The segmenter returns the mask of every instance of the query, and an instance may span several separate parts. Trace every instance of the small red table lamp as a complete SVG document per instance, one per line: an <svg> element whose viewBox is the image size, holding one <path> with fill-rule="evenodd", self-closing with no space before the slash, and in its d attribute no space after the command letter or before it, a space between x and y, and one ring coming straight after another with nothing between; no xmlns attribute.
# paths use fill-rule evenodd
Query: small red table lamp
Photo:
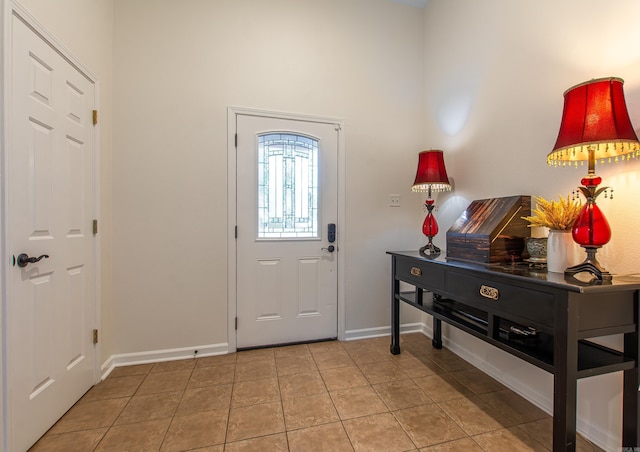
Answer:
<svg viewBox="0 0 640 452"><path fill-rule="evenodd" d="M427 199L424 203L428 213L423 223L422 231L428 239L428 244L420 248L420 252L428 255L440 253L440 249L433 244L432 239L437 234L439 229L435 218L432 212L435 206L435 202L432 198L432 192L449 191L451 188L447 175L442 150L429 150L420 152L418 166L414 183L413 182L412 191L417 192L427 192Z"/></svg>
<svg viewBox="0 0 640 452"><path fill-rule="evenodd" d="M596 258L596 250L610 241L611 229L606 219L596 204L596 198L609 187L598 187L603 180L595 174L595 163L614 162L627 160L640 156L640 144L630 121L623 92L623 80L619 78L602 78L585 82L568 89L564 94L564 109L558 137L554 147L547 157L547 164L555 166L578 165L577 161L588 161L588 174L582 180L580 190L586 199L586 203L580 212L572 228L573 239L586 250L587 256L585 262L566 269L565 275L573 276L582 272L588 272L601 281L612 281L612 275L601 266Z"/></svg>

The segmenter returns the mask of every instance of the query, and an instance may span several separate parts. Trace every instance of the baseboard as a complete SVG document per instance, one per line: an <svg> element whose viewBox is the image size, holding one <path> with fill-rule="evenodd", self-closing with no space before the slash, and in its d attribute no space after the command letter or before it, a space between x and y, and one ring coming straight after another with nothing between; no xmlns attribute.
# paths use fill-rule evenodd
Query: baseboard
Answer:
<svg viewBox="0 0 640 452"><path fill-rule="evenodd" d="M379 337L390 336L391 332L390 325L385 327L381 327L351 330L345 331L344 341L350 341L373 338ZM400 330L401 334L416 332L423 332L424 323L412 323L410 324L404 324L400 326Z"/></svg>
<svg viewBox="0 0 640 452"><path fill-rule="evenodd" d="M111 355L101 366L101 380L103 380L117 367L159 362L201 357L225 354L229 352L229 347L227 343L215 344L180 348L131 353Z"/></svg>

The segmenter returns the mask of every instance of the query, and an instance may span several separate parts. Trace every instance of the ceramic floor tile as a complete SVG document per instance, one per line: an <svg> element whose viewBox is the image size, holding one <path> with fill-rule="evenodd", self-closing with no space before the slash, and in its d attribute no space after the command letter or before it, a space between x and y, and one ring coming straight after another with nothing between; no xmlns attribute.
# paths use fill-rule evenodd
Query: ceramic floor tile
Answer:
<svg viewBox="0 0 640 452"><path fill-rule="evenodd" d="M345 343L335 340L333 341L328 341L313 343L308 344L309 351L314 355L317 353L343 351L344 349L343 344Z"/></svg>
<svg viewBox="0 0 640 452"><path fill-rule="evenodd" d="M161 448L161 452L177 451L181 451L217 445L225 443L225 437L227 426L228 410L211 410L213 411L202 412L184 415L177 415L172 419Z"/></svg>
<svg viewBox="0 0 640 452"><path fill-rule="evenodd" d="M174 414L182 397L183 392L166 392L162 393L136 396L132 397L124 409L116 420L114 425L128 424L152 420L156 419L171 418Z"/></svg>
<svg viewBox="0 0 640 452"><path fill-rule="evenodd" d="M432 403L432 399L425 393L411 380L408 379L377 384L373 386L379 396L391 411Z"/></svg>
<svg viewBox="0 0 640 452"><path fill-rule="evenodd" d="M391 381L406 379L408 378L407 374L396 364L390 360L384 360L386 361L372 363L360 364L359 368L370 383L373 384Z"/></svg>
<svg viewBox="0 0 640 452"><path fill-rule="evenodd" d="M236 364L226 364L222 365L205 367L196 367L192 372L186 389L192 389L217 385L224 385L233 383L234 379Z"/></svg>
<svg viewBox="0 0 640 452"><path fill-rule="evenodd" d="M420 452L485 452L473 439L469 438L464 438L458 440L442 443L432 446L420 449Z"/></svg>
<svg viewBox="0 0 640 452"><path fill-rule="evenodd" d="M302 397L315 394L323 393L327 393L327 389L323 380L319 372L315 371L316 372L302 373L283 376L278 378L281 397L284 400L296 397Z"/></svg>
<svg viewBox="0 0 640 452"><path fill-rule="evenodd" d="M481 398L474 396L475 397L456 399L444 402L438 404L452 419L458 423L467 434L471 436L507 427L514 426L513 421L498 410L491 406Z"/></svg>
<svg viewBox="0 0 640 452"><path fill-rule="evenodd" d="M458 439L468 436L451 417L436 404L429 404L397 411L393 413L396 418L413 441L417 447L424 447L440 443Z"/></svg>
<svg viewBox="0 0 640 452"><path fill-rule="evenodd" d="M285 432L273 435L265 436L226 444L225 448L225 452L287 452L289 449Z"/></svg>
<svg viewBox="0 0 640 452"><path fill-rule="evenodd" d="M474 367L470 363L459 357L452 352L444 348L442 349L433 349L431 353L428 354L429 359L431 360L448 372L470 369Z"/></svg>
<svg viewBox="0 0 640 452"><path fill-rule="evenodd" d="M155 451L159 450L171 419L167 418L133 424L115 426L110 428L95 450L96 452L136 450L141 451Z"/></svg>
<svg viewBox="0 0 640 452"><path fill-rule="evenodd" d="M518 425L518 427L524 431L551 450L553 442L553 419L550 417L545 419L528 423ZM576 440L576 452L603 452L603 450L585 439L581 435L577 435Z"/></svg>
<svg viewBox="0 0 640 452"><path fill-rule="evenodd" d="M414 450L415 445L391 413L380 414L353 419L342 422L355 451L374 451L378 452L389 451L387 452Z"/></svg>
<svg viewBox="0 0 640 452"><path fill-rule="evenodd" d="M232 407L229 414L229 419L227 435L227 441L231 442L278 433L284 432L285 428L281 402L273 402L269 403L243 407Z"/></svg>
<svg viewBox="0 0 640 452"><path fill-rule="evenodd" d="M278 382L277 378L268 378L259 380L238 382L233 385L231 401L231 405L235 407L278 401L280 400L280 394Z"/></svg>
<svg viewBox="0 0 640 452"><path fill-rule="evenodd" d="M67 452L72 450L93 451L96 446L107 431L107 428L88 430L43 436L28 452Z"/></svg>
<svg viewBox="0 0 640 452"><path fill-rule="evenodd" d="M309 355L299 356L289 356L281 358L276 358L276 368L278 377L300 373L306 373L318 370L315 362L310 353Z"/></svg>
<svg viewBox="0 0 640 452"><path fill-rule="evenodd" d="M414 381L427 395L437 402L445 401L470 396L474 394L463 385L456 380L451 378L447 375L434 375L431 376L415 378Z"/></svg>
<svg viewBox="0 0 640 452"><path fill-rule="evenodd" d="M505 386L478 369L475 368L459 371L450 373L450 376L457 380L476 394L480 394L508 389Z"/></svg>
<svg viewBox="0 0 640 452"><path fill-rule="evenodd" d="M249 381L267 378L277 378L275 359L265 359L267 360L243 361L237 361L235 373L235 382L245 381Z"/></svg>
<svg viewBox="0 0 640 452"><path fill-rule="evenodd" d="M273 348L264 348L262 349L246 350L238 352L237 363L241 363L259 360L271 360L275 359L275 353Z"/></svg>
<svg viewBox="0 0 640 452"><path fill-rule="evenodd" d="M131 398L120 398L118 399L111 399L91 401L82 401L76 404L51 428L47 434L56 434L74 431L96 429L111 426Z"/></svg>
<svg viewBox="0 0 640 452"><path fill-rule="evenodd" d="M329 394L326 393L322 394L318 394L305 397L300 397L282 401L286 428L292 430L309 427L339 421L340 419Z"/></svg>
<svg viewBox="0 0 640 452"><path fill-rule="evenodd" d="M161 362L155 363L150 372L166 372L170 371L191 370L195 367L196 359L187 359L168 361Z"/></svg>
<svg viewBox="0 0 640 452"><path fill-rule="evenodd" d="M361 347L350 350L346 350L355 363L359 365L362 364L387 361L391 359L391 355L388 350L381 349L379 346L375 348L370 346Z"/></svg>
<svg viewBox="0 0 640 452"><path fill-rule="evenodd" d="M185 389L191 375L191 370L183 370L181 371L160 372L154 373L149 373L144 380L138 389L136 395L152 394L156 393L165 392L182 391Z"/></svg>
<svg viewBox="0 0 640 452"><path fill-rule="evenodd" d="M376 393L372 387L368 386L363 386L331 392L329 392L341 420L380 413L388 411L387 407L382 400Z"/></svg>
<svg viewBox="0 0 640 452"><path fill-rule="evenodd" d="M113 398L132 397L145 378L145 375L132 375L130 376L116 377L108 378L94 386L81 399L85 401L100 400Z"/></svg>
<svg viewBox="0 0 640 452"><path fill-rule="evenodd" d="M493 392L479 395L490 405L502 412L506 416L513 421L513 424L521 424L543 419L550 416L528 401L509 389L506 390Z"/></svg>
<svg viewBox="0 0 640 452"><path fill-rule="evenodd" d="M150 364L145 364L126 366L117 367L109 374L109 378L122 377L126 376L139 375L145 375L150 372L151 368L155 365L152 363L148 363Z"/></svg>
<svg viewBox="0 0 640 452"><path fill-rule="evenodd" d="M226 364L235 364L237 360L238 353L229 353L227 354L218 355L203 357L197 357L196 362L195 368L204 367L216 366Z"/></svg>
<svg viewBox="0 0 640 452"><path fill-rule="evenodd" d="M369 386L368 382L360 370L356 367L344 367L338 368L326 369L319 371L328 390L333 391L361 386Z"/></svg>
<svg viewBox="0 0 640 452"><path fill-rule="evenodd" d="M548 451L545 447L525 432L517 427L507 429L503 429L476 436L473 438L485 451L496 452L507 452L520 451L524 452L531 451L538 452Z"/></svg>
<svg viewBox="0 0 640 452"><path fill-rule="evenodd" d="M343 426L341 422L326 424L314 427L287 432L289 447L290 452L307 452L311 451L318 452L351 452L354 450Z"/></svg>
<svg viewBox="0 0 640 452"><path fill-rule="evenodd" d="M228 410L230 403L233 385L229 384L224 385L217 385L185 390L176 411L176 415L181 415L213 410Z"/></svg>
<svg viewBox="0 0 640 452"><path fill-rule="evenodd" d="M309 348L307 344L300 344L298 345L294 345L279 347L274 349L274 355L276 359L289 357L306 356L311 356Z"/></svg>
<svg viewBox="0 0 640 452"><path fill-rule="evenodd" d="M415 378L434 375L445 372L432 362L426 358L422 361L411 354L412 353L400 353L402 354L392 356L392 362L396 364L408 377ZM428 361L426 365L423 361Z"/></svg>
<svg viewBox="0 0 640 452"><path fill-rule="evenodd" d="M327 369L341 367L356 366L355 362L351 358L345 350L340 349L340 350L327 351L323 352L317 352L313 354L314 359L319 370L320 369Z"/></svg>

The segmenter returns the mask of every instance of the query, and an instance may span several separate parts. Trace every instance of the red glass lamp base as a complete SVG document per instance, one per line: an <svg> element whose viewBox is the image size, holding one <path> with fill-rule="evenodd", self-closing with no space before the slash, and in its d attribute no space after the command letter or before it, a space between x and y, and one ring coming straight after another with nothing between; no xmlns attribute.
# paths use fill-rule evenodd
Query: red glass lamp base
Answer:
<svg viewBox="0 0 640 452"><path fill-rule="evenodd" d="M419 250L421 254L432 255L438 254L441 252L440 248L436 247L432 242L433 237L439 232L438 224L432 212L434 208L434 199L429 198L424 202L428 212L423 223L422 232L428 239L428 243Z"/></svg>

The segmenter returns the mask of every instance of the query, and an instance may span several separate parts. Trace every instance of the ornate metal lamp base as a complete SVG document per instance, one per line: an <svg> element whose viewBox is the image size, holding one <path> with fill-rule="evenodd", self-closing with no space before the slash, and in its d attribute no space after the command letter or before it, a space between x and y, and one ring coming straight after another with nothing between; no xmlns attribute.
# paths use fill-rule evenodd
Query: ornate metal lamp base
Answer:
<svg viewBox="0 0 640 452"><path fill-rule="evenodd" d="M565 275L575 277L578 273L587 272L591 274L601 281L608 282L612 281L613 276L600 265L595 256L598 247L590 247L584 246L587 253L587 258L580 264L570 267L565 270Z"/></svg>
<svg viewBox="0 0 640 452"><path fill-rule="evenodd" d="M422 254L431 256L440 254L441 250L436 246L432 243L432 239L433 238L429 237L429 242L424 246L419 249L419 252Z"/></svg>

